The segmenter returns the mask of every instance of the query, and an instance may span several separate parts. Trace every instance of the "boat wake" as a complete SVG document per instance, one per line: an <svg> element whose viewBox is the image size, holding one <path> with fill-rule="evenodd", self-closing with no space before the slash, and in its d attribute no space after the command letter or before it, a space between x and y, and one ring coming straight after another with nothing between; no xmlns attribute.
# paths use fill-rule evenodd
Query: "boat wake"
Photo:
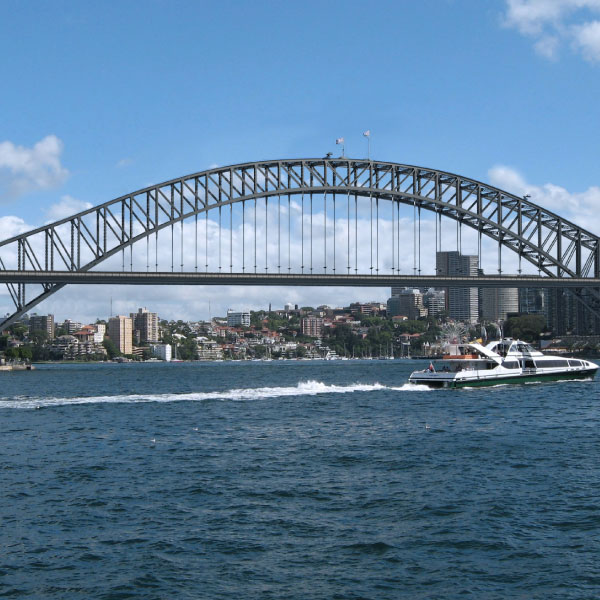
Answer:
<svg viewBox="0 0 600 600"><path fill-rule="evenodd" d="M0 408L14 408L35 409L56 406L107 403L134 403L199 401L216 400L243 401L296 396L313 396L321 394L340 394L358 392L367 392L384 390L401 391L425 391L430 390L427 386L408 384L396 387L385 386L378 383L366 384L335 385L316 381L299 382L296 386L285 386L231 389L223 391L155 394L108 395L83 397L24 397L0 398Z"/></svg>

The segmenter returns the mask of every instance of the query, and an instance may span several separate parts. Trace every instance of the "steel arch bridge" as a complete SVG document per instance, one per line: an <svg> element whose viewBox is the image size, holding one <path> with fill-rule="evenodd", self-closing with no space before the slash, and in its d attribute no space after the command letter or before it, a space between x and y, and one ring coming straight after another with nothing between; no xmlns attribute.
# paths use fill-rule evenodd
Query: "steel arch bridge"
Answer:
<svg viewBox="0 0 600 600"><path fill-rule="evenodd" d="M549 287L568 288L596 317L600 317L600 237L528 200L475 180L439 170L372 160L327 157L318 159L287 159L246 163L203 171L133 192L50 224L0 242L0 283L6 283L15 309L0 322L0 331L45 299L69 283L198 284L387 286L391 285ZM421 211L433 215L435 223L435 250L442 249L442 221L455 221L458 249L463 225L477 233L480 258L483 237L498 246L498 275L460 276L421 275ZM510 250L518 259L518 274L502 275L502 248ZM412 210L412 244L402 227L401 210ZM229 217L227 255L222 263L223 214ZM159 260L169 256L169 248L160 232L170 232L170 269L159 269ZM384 237L380 240L380 208L391 214ZM145 241L145 269L134 268L133 248L142 255ZM102 272L95 268L102 263L111 264L121 254L121 267ZM361 229L367 224L370 205L370 255ZM405 259L412 245L413 275L405 274ZM534 276L522 274L522 259L539 273ZM218 245L218 271L208 259ZM194 254L194 268L184 269L184 257ZM259 245L264 245L264 266L258 266ZM315 267L315 244L324 262ZM313 198L321 202L322 212L314 213ZM181 259L179 272L174 266L177 252ZM198 264L203 244L205 264ZM151 245L156 260L150 265ZM302 199L292 207L291 197ZM264 203L264 221L258 218ZM363 214L357 208L360 197Z"/></svg>

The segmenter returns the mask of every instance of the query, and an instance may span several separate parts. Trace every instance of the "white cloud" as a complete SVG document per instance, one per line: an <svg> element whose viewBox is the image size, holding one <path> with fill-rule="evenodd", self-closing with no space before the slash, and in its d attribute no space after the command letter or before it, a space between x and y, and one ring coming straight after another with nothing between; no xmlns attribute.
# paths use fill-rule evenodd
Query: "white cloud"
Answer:
<svg viewBox="0 0 600 600"><path fill-rule="evenodd" d="M321 305L343 306L352 301L387 300L390 288L325 288L281 286L99 286L69 285L32 310L41 313L52 313L58 319L70 318L87 321L109 316L111 296L114 314L128 314L143 305L158 313L162 318L187 319L208 318L210 302L212 315L225 315L228 308L267 308L270 302L274 308L282 308L287 301L301 305ZM153 236L136 244L132 267L134 271L155 270L158 259L158 271L171 271L171 259L175 272L181 269L181 229L178 223L173 230L174 255L172 260L170 227L159 234L158 247ZM281 250L278 256L277 236L272 236L277 227L276 204L270 201L268 224L269 240L265 250L264 202L259 201L257 215L257 273L265 273L265 251L268 257L270 273L277 272L277 264L281 263L281 272L287 272L287 203L282 201L281 236ZM209 253L205 255L205 221L200 217L198 225L198 270L203 271L208 261L208 271L219 272L218 215L211 215L208 221ZM315 273L323 273L324 247L323 243L324 217L322 205L320 212L315 198L313 217L313 268ZM187 271L194 271L196 229L193 221L184 224L183 260ZM248 228L254 217L252 207L246 206L245 270L248 274L254 272L254 238ZM242 228L238 213L234 216L231 244L233 251L234 272L242 272L241 263ZM391 272L391 265L384 249L384 240L390 240L391 223L381 213L380 228L380 272ZM69 216L85 207L85 203L66 197L47 214L55 218ZM108 259L96 268L102 270L129 270L131 253L127 250ZM230 261L230 238L228 229L223 229L221 244L221 272L228 272ZM290 259L293 272L300 272L302 249L301 240L293 237L290 246ZM35 228L19 219L7 219L4 227L0 227L0 231L6 230L6 236ZM370 247L370 228L365 221L366 215L359 212L359 248ZM305 273L310 272L309 213L305 212L305 236L304 253ZM0 288L0 315L14 310L4 287ZM336 224L338 242L347 237L347 221L338 213ZM338 272L347 272L347 254L340 245L336 258ZM0 247L0 253L8 269L16 267L16 254ZM292 233L300 231L300 204L292 205ZM358 255L358 271L368 272L369 250ZM30 237L31 248L43 254L44 235ZM413 229L403 214L402 237L407 238ZM412 260L403 253L403 272L412 272ZM333 249L328 242L327 259L329 273L333 262ZM229 226L229 214L224 210L222 222L224 228ZM332 215L328 213L327 226L330 233L333 228ZM69 226L63 225L61 230L68 240L70 233ZM82 244L81 251L83 261L88 249ZM423 231L426 236L427 225L424 220ZM57 257L57 268L63 267ZM308 212L308 199L304 208ZM32 287L30 297L35 293Z"/></svg>
<svg viewBox="0 0 600 600"><path fill-rule="evenodd" d="M545 35L538 40L534 45L535 51L540 55L548 59L556 59L560 42L559 37L550 35Z"/></svg>
<svg viewBox="0 0 600 600"><path fill-rule="evenodd" d="M133 164L133 159L129 157L127 157L120 160L116 163L116 167L119 168L123 168L129 166Z"/></svg>
<svg viewBox="0 0 600 600"><path fill-rule="evenodd" d="M600 21L593 21L582 25L573 27L573 30L574 46L580 50L584 57L591 62L600 62Z"/></svg>
<svg viewBox="0 0 600 600"><path fill-rule="evenodd" d="M0 217L0 240L5 240L31 229L31 227L21 218L14 216L8 216L4 217Z"/></svg>
<svg viewBox="0 0 600 600"><path fill-rule="evenodd" d="M591 62L600 61L600 22L594 19L594 15L600 13L600 0L506 0L506 10L504 16L504 24L517 30L522 34L533 38L535 52L548 59L556 59L561 43L567 43L587 60Z"/></svg>
<svg viewBox="0 0 600 600"><path fill-rule="evenodd" d="M63 147L62 141L54 135L49 135L38 142L31 148L16 145L10 141L0 142L0 199L12 199L32 191L51 188L61 184L67 178L69 173L67 169L63 167L60 160Z"/></svg>
<svg viewBox="0 0 600 600"><path fill-rule="evenodd" d="M521 174L516 170L506 166L498 165L489 170L488 174L490 178L490 183L495 186L501 189L517 195L522 196L529 192L529 186Z"/></svg>
<svg viewBox="0 0 600 600"><path fill-rule="evenodd" d="M573 2L570 0L507 0L506 14L505 17L507 25L518 29L521 33L529 35L536 35L541 33L548 24L557 23L562 16L572 7Z"/></svg>
<svg viewBox="0 0 600 600"><path fill-rule="evenodd" d="M582 192L570 192L565 188L552 183L546 183L542 185L529 184L522 175L514 169L506 166L496 166L489 170L490 183L499 188L520 196L527 194L531 195L531 201L558 214L562 217L575 223L596 234L600 232L600 215L598 209L600 205L600 186L593 186Z"/></svg>
<svg viewBox="0 0 600 600"><path fill-rule="evenodd" d="M91 203L79 200L68 195L64 195L59 202L51 206L46 212L46 218L48 223L72 216L72 215L92 207Z"/></svg>

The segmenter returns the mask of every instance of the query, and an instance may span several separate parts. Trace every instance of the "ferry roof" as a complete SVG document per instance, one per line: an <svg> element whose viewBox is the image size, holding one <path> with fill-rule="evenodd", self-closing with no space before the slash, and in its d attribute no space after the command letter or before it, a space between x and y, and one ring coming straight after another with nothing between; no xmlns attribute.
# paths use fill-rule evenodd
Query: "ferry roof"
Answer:
<svg viewBox="0 0 600 600"><path fill-rule="evenodd" d="M492 352L500 346L507 349L502 351L502 355L532 356L542 356L544 354L534 348L528 343L521 340L509 338L505 338L500 340L494 341L488 344L487 347Z"/></svg>
<svg viewBox="0 0 600 600"><path fill-rule="evenodd" d="M476 342L471 342L467 345L474 349L478 352L483 356L484 356L488 359L494 360L496 363L501 364L503 358L498 354L490 349Z"/></svg>

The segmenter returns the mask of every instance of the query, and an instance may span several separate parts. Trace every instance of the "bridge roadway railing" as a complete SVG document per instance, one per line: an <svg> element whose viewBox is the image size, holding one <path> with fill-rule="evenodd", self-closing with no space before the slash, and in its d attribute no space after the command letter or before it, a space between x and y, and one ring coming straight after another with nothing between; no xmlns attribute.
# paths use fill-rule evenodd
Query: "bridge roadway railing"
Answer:
<svg viewBox="0 0 600 600"><path fill-rule="evenodd" d="M600 288L600 278L557 278L523 275L488 276L390 275L270 273L266 274L259 273L151 272L94 271L84 272L56 271L48 272L0 271L0 283L31 284L35 283L66 284L181 285L248 285L271 286L326 286L349 287L434 287L438 288L453 287L553 288Z"/></svg>

